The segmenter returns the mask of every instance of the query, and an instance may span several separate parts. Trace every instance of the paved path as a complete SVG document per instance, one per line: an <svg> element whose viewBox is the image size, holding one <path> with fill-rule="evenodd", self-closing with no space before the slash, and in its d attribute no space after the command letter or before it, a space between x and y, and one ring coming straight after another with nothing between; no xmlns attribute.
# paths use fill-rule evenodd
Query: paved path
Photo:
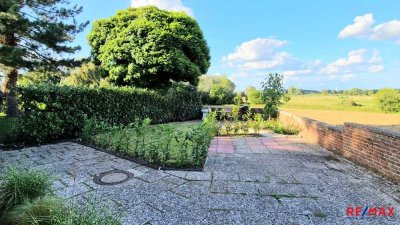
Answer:
<svg viewBox="0 0 400 225"><path fill-rule="evenodd" d="M400 209L400 188L371 173L316 146L307 144L301 138L268 134L259 138L249 137L245 138L216 137L210 147L204 172L157 171L75 143L63 143L24 149L20 151L0 152L1 174L7 165L16 164L37 169L47 169L59 177L53 185L60 196L79 202L94 198L108 204L116 212L122 213L124 224L340 224L398 224ZM396 218L348 219L345 214L347 206L388 206L395 207ZM112 186L97 185L93 181L93 176L114 169L118 169L132 172L136 176L127 182Z"/></svg>

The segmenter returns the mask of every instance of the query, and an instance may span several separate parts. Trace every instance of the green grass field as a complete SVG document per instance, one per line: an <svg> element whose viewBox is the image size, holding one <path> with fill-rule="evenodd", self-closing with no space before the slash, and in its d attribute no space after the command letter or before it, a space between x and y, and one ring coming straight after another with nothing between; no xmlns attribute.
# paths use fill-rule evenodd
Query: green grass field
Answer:
<svg viewBox="0 0 400 225"><path fill-rule="evenodd" d="M280 108L289 109L302 109L325 110L350 111L365 112L377 112L382 113L382 112L373 96L349 96L348 99L352 100L359 106L352 106L343 104L343 98L337 95L300 95L298 96L291 96L291 100L287 103L286 103Z"/></svg>
<svg viewBox="0 0 400 225"><path fill-rule="evenodd" d="M301 95L299 96L291 96L291 100L280 107L281 110L288 111L300 116L313 119L334 125L343 125L344 122L350 122L378 126L394 130L400 130L400 113L385 113L380 109L373 96L350 96L349 99L353 100L358 106L343 105L342 100L339 96L331 95Z"/></svg>

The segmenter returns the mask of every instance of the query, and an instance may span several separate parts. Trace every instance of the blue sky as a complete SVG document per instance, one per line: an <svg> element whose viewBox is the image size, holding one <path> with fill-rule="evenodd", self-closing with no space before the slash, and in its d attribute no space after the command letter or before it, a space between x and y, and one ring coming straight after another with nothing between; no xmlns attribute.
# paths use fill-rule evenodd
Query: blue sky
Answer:
<svg viewBox="0 0 400 225"><path fill-rule="evenodd" d="M228 1L218 0L89 0L82 1L73 0L72 3L83 5L84 10L79 19L92 21L114 15L117 10L133 6L153 5L169 10L185 11L195 17L203 31L211 50L212 62L208 74L227 74L235 83L238 91L250 85L260 87L260 83L270 71L285 74L285 87L295 86L305 89L346 89L354 87L365 88L400 87L400 13L400 0L337 0L333 1L297 0L232 0ZM75 42L83 47L79 53L78 57L88 56L90 52L86 37L91 28L90 24L87 29L77 37Z"/></svg>

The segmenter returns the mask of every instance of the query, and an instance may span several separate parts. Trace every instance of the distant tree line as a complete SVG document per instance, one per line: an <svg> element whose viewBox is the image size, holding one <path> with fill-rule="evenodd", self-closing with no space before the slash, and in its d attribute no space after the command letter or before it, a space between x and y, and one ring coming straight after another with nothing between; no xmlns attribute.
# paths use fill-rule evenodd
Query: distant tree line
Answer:
<svg viewBox="0 0 400 225"><path fill-rule="evenodd" d="M294 95L311 94L324 94L322 95L335 94L351 96L372 95L377 94L378 90L376 89L366 89L354 88L346 90L338 90L324 89L320 91L316 90L308 90L297 88L293 86L287 89L287 93L290 95Z"/></svg>

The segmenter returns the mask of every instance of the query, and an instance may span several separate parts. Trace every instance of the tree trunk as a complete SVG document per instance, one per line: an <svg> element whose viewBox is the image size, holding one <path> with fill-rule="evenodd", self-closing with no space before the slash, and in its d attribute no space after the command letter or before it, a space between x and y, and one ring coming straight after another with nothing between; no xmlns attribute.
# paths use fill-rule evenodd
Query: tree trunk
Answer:
<svg viewBox="0 0 400 225"><path fill-rule="evenodd" d="M17 111L18 107L17 100L17 88L18 70L14 68L7 74L5 86L6 102L6 112L7 116L12 117L16 117L18 113Z"/></svg>

